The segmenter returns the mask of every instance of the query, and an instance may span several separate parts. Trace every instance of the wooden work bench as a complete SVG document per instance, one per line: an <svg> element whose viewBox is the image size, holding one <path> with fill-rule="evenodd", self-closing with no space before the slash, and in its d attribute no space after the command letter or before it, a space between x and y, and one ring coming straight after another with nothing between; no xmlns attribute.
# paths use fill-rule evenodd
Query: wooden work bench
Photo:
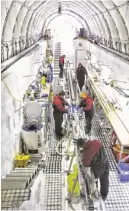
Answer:
<svg viewBox="0 0 129 211"><path fill-rule="evenodd" d="M121 118L122 114L122 112L117 109L115 109L111 103L107 98L105 92L104 94L103 89L101 85L101 82L96 80L96 74L92 72L89 72L88 77L89 75L89 81L92 89L99 102L103 109L114 130L118 139L119 143L121 147L120 159L123 152L123 150L125 147L129 147L129 126L123 122L123 119ZM129 119L128 115L127 118L128 119Z"/></svg>

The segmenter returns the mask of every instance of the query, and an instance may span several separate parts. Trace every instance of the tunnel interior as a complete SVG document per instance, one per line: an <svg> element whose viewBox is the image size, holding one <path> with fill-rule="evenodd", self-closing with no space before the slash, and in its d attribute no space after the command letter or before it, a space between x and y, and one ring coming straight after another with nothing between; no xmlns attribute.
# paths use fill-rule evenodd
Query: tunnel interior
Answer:
<svg viewBox="0 0 129 211"><path fill-rule="evenodd" d="M2 0L1 3L1 124L1 176L2 182L14 169L14 157L26 149L22 141L21 129L25 130L24 136L28 138L28 131L33 133L27 141L31 141L29 147L35 138L35 146L40 145L39 141L42 136L39 132L41 128L44 129L49 142L48 146L45 141L44 152L46 153L48 169L46 167L43 173L38 171L45 167L44 160L37 156L36 159L41 159L40 167L36 168L32 173L31 178L38 174L36 185L34 182L34 191L32 188L31 203L27 205L29 210L33 203L38 204L36 208L40 210L44 209L44 203L42 208L38 207L39 199L39 194L41 197L40 201L47 200L48 208L60 210L61 198L61 194L64 196L65 191L62 187L63 193L59 194L58 190L62 183L61 165L65 166L60 156L54 153L58 144L55 146L52 130L55 122L50 119L53 114L51 106L45 106L47 94L43 94L44 101L42 105L43 112L42 118L45 123L41 124L39 119L33 124L23 125L23 116L24 98L28 91L32 91L31 87L37 87L37 94L39 87L35 84L35 80L39 80L37 70L39 74L46 59L46 53L50 46L53 54L52 63L53 69L53 80L52 87L53 93L56 93L56 88L61 90L67 83L58 80L59 71L58 64L59 55L65 55L66 64L65 68L67 71L71 70L71 77L76 84L74 76L77 67L80 60L91 74L95 70L97 74L101 73L102 80L105 84L110 85L108 80L120 82L121 89L128 93L129 87L129 0L106 0L98 0L94 1L90 0L55 0L51 1L27 0L12 0L8 1ZM110 163L110 181L111 183L109 197L106 203L107 210L115 211L129 208L129 200L128 195L129 187L128 182L122 183L118 180L118 173L116 167L116 162L112 154L111 149L108 149L108 142L111 135L107 129L110 124L103 112L103 107L96 106L96 113L93 124L93 130L91 138L99 138L103 141L105 150ZM129 121L128 117L129 111L129 102L128 97L118 96L115 91L112 96L111 89L101 88L107 98L104 102L105 105L108 100L115 99L116 103L116 107L120 105L123 110L120 118L128 129ZM30 200L30 189L25 188L29 182L21 187L20 193L16 191L13 197L21 194L23 201ZM75 40L81 28L85 30L85 39ZM43 38L46 30L51 30L51 39L47 41ZM79 48L83 49L84 55L74 50ZM58 153L62 154L62 149L60 146ZM54 195L59 199L58 204L55 198L53 199ZM4 198L6 190L2 192L2 197ZM49 200L52 202L56 203L49 206ZM44 200L44 191L48 198ZM70 84L69 77L65 80ZM70 89L66 93L68 94L72 93ZM15 182L18 187L17 178ZM92 98L95 95L91 92ZM32 149L33 153L38 152ZM45 180L44 174L48 178ZM129 132L128 135L123 137L128 138Z"/></svg>
<svg viewBox="0 0 129 211"><path fill-rule="evenodd" d="M1 1L1 18L2 16L1 24L2 58L2 62L10 58L30 46L42 37L43 31L48 27L52 20L53 20L60 16L66 15L75 19L82 25L82 27L86 29L87 35L89 37L92 39L97 39L101 44L105 45L109 48L117 50L126 54L128 54L129 45L128 41L129 37L129 23L128 19L129 11L129 3L127 0L119 1L115 0L109 1L49 1L30 1L24 0L22 1ZM58 13L58 9L61 4L61 14Z"/></svg>

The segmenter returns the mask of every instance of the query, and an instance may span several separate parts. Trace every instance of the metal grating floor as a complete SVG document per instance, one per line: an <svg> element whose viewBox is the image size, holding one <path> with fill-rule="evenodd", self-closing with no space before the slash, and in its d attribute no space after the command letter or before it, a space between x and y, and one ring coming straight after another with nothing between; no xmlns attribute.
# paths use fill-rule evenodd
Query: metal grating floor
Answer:
<svg viewBox="0 0 129 211"><path fill-rule="evenodd" d="M109 147L109 145L111 134L110 126L108 122L106 122L106 124L102 124L100 123L105 123L105 121L104 113L98 114L100 113L98 111L97 113L98 115L95 115L93 122L91 136L93 138L99 138L102 142L109 161L110 166L109 183L110 181L109 192L106 202L105 200L106 209L112 211L125 211L129 210L129 182L122 182L119 180L117 168L117 164L112 151ZM98 120L101 118L101 121Z"/></svg>
<svg viewBox="0 0 129 211"><path fill-rule="evenodd" d="M62 156L58 155L56 152L57 139L56 141L54 138L54 137L52 129L50 129L50 134L48 135L52 137L51 138L49 141L48 145L48 149L46 153L46 168L44 169L45 181L45 185L44 200L45 210L62 210ZM59 55L58 54L58 50L56 50L56 46L59 50L59 54L60 52L60 43L58 43L55 47L54 62L56 61L56 56L58 60ZM53 124L52 113L51 115L51 124ZM62 152L62 146L60 146L59 151L60 152ZM59 74L58 70L57 73L58 74ZM56 55L57 52L57 57ZM55 65L54 66L55 68ZM50 126L51 128L51 125Z"/></svg>
<svg viewBox="0 0 129 211"><path fill-rule="evenodd" d="M25 189L27 190L2 190L1 193L1 209L4 210L18 210L18 209L24 201L25 201L29 200L31 192L30 189Z"/></svg>
<svg viewBox="0 0 129 211"><path fill-rule="evenodd" d="M48 174L49 173L45 174L46 178L45 193L46 191L45 200L46 210L61 210L62 208L62 193L61 195L62 189L62 177L60 173L56 173L52 174L54 173Z"/></svg>
<svg viewBox="0 0 129 211"><path fill-rule="evenodd" d="M55 43L54 56L54 77L58 77L59 75L60 70L59 67L59 57L61 53L61 43L59 42L57 43Z"/></svg>
<svg viewBox="0 0 129 211"><path fill-rule="evenodd" d="M110 171L110 177L109 175L110 180L110 184L109 193L108 197L105 203L107 210L116 211L124 211L122 210L126 211L129 210L129 183L124 183L120 182L119 178L118 177L118 173L115 171Z"/></svg>
<svg viewBox="0 0 129 211"><path fill-rule="evenodd" d="M48 210L61 210L62 208L62 157L56 153L55 146L56 148L56 140L52 139L54 140L50 140L50 141L47 153L45 154L47 155L46 162L47 163L46 167L44 171L45 179L45 188L44 199L45 209ZM60 148L60 153L62 150L60 146Z"/></svg>

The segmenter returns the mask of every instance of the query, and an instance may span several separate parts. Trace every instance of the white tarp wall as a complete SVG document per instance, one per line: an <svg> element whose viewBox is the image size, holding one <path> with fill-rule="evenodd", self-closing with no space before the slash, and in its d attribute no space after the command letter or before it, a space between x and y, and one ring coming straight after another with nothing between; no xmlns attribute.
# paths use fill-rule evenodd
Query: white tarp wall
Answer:
<svg viewBox="0 0 129 211"><path fill-rule="evenodd" d="M86 41L86 50L90 52L91 54L91 62L93 58L93 56L96 63L97 65L97 62L101 64L101 66L108 66L109 70L110 68L112 73L112 80L116 80L125 81L128 83L129 83L129 62L107 51L102 49L98 46L89 42L90 41Z"/></svg>
<svg viewBox="0 0 129 211"><path fill-rule="evenodd" d="M23 110L18 108L23 106L22 100L23 96L29 85L35 78L35 74L36 75L38 71L40 58L39 57L39 47L38 47L30 53L24 57L23 57L18 61L10 67L8 69L6 72L4 81L1 82L1 130L2 132L1 137L2 135L1 142L1 164L2 162L1 171L1 177L4 178L12 169L13 165L13 161L16 155L16 153L19 153L20 149L20 144L19 140L21 129L23 122ZM6 84L4 82L5 80Z"/></svg>
<svg viewBox="0 0 129 211"><path fill-rule="evenodd" d="M86 56L86 40L79 39L75 39L74 41L73 39L74 51L75 49L74 58L75 58L74 65L75 63L75 68L77 68L78 64L81 63L85 66L86 66L86 61L85 56L86 58L85 54Z"/></svg>

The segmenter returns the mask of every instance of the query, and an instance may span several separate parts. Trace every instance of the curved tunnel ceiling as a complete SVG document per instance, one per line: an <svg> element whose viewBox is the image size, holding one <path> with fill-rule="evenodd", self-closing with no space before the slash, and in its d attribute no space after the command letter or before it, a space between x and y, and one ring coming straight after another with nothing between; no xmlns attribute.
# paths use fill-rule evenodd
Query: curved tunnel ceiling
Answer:
<svg viewBox="0 0 129 211"><path fill-rule="evenodd" d="M125 42L129 41L129 0L120 0L122 1L116 0L109 1L104 0L100 1L99 0L95 1L89 0L75 1L71 0L71 1L66 0L58 1L52 0L54 1L45 0L47 1L27 0L12 0L8 1L2 0L1 5L1 16L2 22L1 26L2 40L4 42L8 42L14 39L18 39L21 37L30 37L35 36L43 32L44 26L48 26L51 21L58 16L58 7L61 3L62 11L62 15L66 14L73 17L78 20L87 31L88 35L93 35L108 39L116 40L120 40Z"/></svg>
<svg viewBox="0 0 129 211"><path fill-rule="evenodd" d="M65 17L69 17L75 20L74 21L76 21L76 25L75 22L73 25L73 22L72 23L70 18L71 26L72 24L76 29L78 32L78 28L77 27L79 26L83 28L87 28L85 21L82 20L82 18L78 17L76 14L72 13L67 10L68 11L63 11L62 13ZM52 13L54 14L50 15L46 22L45 27L46 28L50 28L51 23L55 20L55 19L60 17L60 15L56 13ZM89 28L88 31L90 30Z"/></svg>

